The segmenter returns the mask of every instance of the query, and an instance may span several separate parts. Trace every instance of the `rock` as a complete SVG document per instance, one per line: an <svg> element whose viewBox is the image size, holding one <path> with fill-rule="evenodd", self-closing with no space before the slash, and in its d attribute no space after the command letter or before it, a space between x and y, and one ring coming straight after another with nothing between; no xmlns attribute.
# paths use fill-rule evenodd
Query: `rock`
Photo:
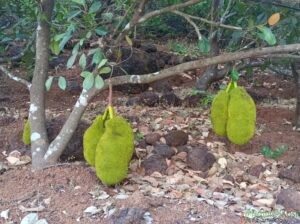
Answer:
<svg viewBox="0 0 300 224"><path fill-rule="evenodd" d="M147 106L152 107L157 106L159 103L159 98L158 94L157 94L153 92L145 92L140 94L140 103Z"/></svg>
<svg viewBox="0 0 300 224"><path fill-rule="evenodd" d="M173 90L170 84L167 80L161 80L163 81L159 80L161 81L157 81L152 84L151 85L151 86L153 90L153 91L165 93L172 92Z"/></svg>
<svg viewBox="0 0 300 224"><path fill-rule="evenodd" d="M300 220L296 218L290 218L286 220L282 220L281 224L299 224L300 222Z"/></svg>
<svg viewBox="0 0 300 224"><path fill-rule="evenodd" d="M149 43L145 43L147 44L142 44L140 47L140 49L148 53L155 52L157 52L157 48L155 44Z"/></svg>
<svg viewBox="0 0 300 224"><path fill-rule="evenodd" d="M131 106L140 105L141 104L140 99L139 97L131 97L133 98L129 98L126 103L126 106Z"/></svg>
<svg viewBox="0 0 300 224"><path fill-rule="evenodd" d="M160 155L156 154L154 154L149 157L142 162L142 167L144 167L146 175L150 175L154 172L156 171L161 173L164 174L165 174L167 168L168 168L165 158Z"/></svg>
<svg viewBox="0 0 300 224"><path fill-rule="evenodd" d="M285 178L291 180L296 183L300 183L300 166L296 165L294 166L290 169L286 168L280 170L279 175L278 173L279 178Z"/></svg>
<svg viewBox="0 0 300 224"><path fill-rule="evenodd" d="M187 157L187 165L194 170L205 172L209 170L213 165L216 160L213 154L211 153L206 149L198 148L194 148L189 151Z"/></svg>
<svg viewBox="0 0 300 224"><path fill-rule="evenodd" d="M159 155L165 158L169 158L169 159L173 156L175 155L175 150L170 147L170 146L163 144L159 144L155 146L153 152L152 150L153 154L155 154Z"/></svg>
<svg viewBox="0 0 300 224"><path fill-rule="evenodd" d="M149 133L151 134L147 134L145 137L145 142L150 145L155 145L157 141L158 142L160 140L161 136L159 133Z"/></svg>
<svg viewBox="0 0 300 224"><path fill-rule="evenodd" d="M136 208L130 207L132 208L125 208L115 212L111 218L113 223L116 224L129 224L142 223L144 214L146 212L142 209L140 208Z"/></svg>
<svg viewBox="0 0 300 224"><path fill-rule="evenodd" d="M0 162L0 175L1 175L9 169L7 165L2 162Z"/></svg>
<svg viewBox="0 0 300 224"><path fill-rule="evenodd" d="M187 152L191 149L189 148L188 147L184 145L185 146L180 146L176 147L178 153L183 152Z"/></svg>
<svg viewBox="0 0 300 224"><path fill-rule="evenodd" d="M182 146L187 144L188 140L188 134L186 132L179 130L173 130L164 136L167 145L176 147L177 146Z"/></svg>
<svg viewBox="0 0 300 224"><path fill-rule="evenodd" d="M267 169L261 165L256 165L251 167L250 167L248 171L249 174L253 176L258 177L261 175L259 174L263 172Z"/></svg>
<svg viewBox="0 0 300 224"><path fill-rule="evenodd" d="M284 189L280 191L281 192L277 195L277 199L276 203L281 205L284 206L286 210L291 211L300 211L300 192L290 189Z"/></svg>
<svg viewBox="0 0 300 224"><path fill-rule="evenodd" d="M173 106L177 107L181 105L181 100L175 93L171 92L170 92L168 93L167 93L161 96L160 100L160 104L164 105L165 106Z"/></svg>
<svg viewBox="0 0 300 224"><path fill-rule="evenodd" d="M198 107L200 104L201 100L204 96L204 94L196 94L194 95L189 95L185 97L183 101L183 105L186 107Z"/></svg>

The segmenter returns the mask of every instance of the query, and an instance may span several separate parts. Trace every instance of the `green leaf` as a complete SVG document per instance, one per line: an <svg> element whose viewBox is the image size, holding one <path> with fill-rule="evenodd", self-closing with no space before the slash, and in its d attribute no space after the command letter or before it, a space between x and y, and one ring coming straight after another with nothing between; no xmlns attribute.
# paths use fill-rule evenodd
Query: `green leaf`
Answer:
<svg viewBox="0 0 300 224"><path fill-rule="evenodd" d="M74 2L80 5L85 6L86 3L85 0L72 0L72 2Z"/></svg>
<svg viewBox="0 0 300 224"><path fill-rule="evenodd" d="M85 38L81 38L79 42L79 45L82 46L85 40Z"/></svg>
<svg viewBox="0 0 300 224"><path fill-rule="evenodd" d="M261 26L257 28L262 32L258 34L259 37L264 40L270 45L275 45L277 41L276 42L276 38L271 29L267 27L263 26L261 28Z"/></svg>
<svg viewBox="0 0 300 224"><path fill-rule="evenodd" d="M237 82L239 77L239 74L237 70L235 69L232 70L230 75L232 80L235 82Z"/></svg>
<svg viewBox="0 0 300 224"><path fill-rule="evenodd" d="M65 90L67 85L67 82L65 78L66 77L60 76L58 80L58 85L60 89Z"/></svg>
<svg viewBox="0 0 300 224"><path fill-rule="evenodd" d="M93 56L92 63L93 64L99 64L103 58L103 54L101 50L99 49L97 49L94 54Z"/></svg>
<svg viewBox="0 0 300 224"><path fill-rule="evenodd" d="M109 67L104 67L100 70L100 74L106 74L111 72L111 68Z"/></svg>
<svg viewBox="0 0 300 224"><path fill-rule="evenodd" d="M94 13L98 11L101 7L102 6L101 2L97 1L98 2L94 2L89 9L89 13Z"/></svg>
<svg viewBox="0 0 300 224"><path fill-rule="evenodd" d="M92 74L92 73L88 71L84 71L79 75L84 78L85 78L89 75Z"/></svg>
<svg viewBox="0 0 300 224"><path fill-rule="evenodd" d="M102 76L101 78L98 74L95 78L95 86L97 89L101 89L104 85L104 80L103 82Z"/></svg>
<svg viewBox="0 0 300 224"><path fill-rule="evenodd" d="M84 80L83 84L83 88L86 90L88 90L92 88L94 84L95 78L93 74L94 73L89 73Z"/></svg>
<svg viewBox="0 0 300 224"><path fill-rule="evenodd" d="M80 48L80 44L78 43L73 47L72 52L72 54L78 54L79 48Z"/></svg>
<svg viewBox="0 0 300 224"><path fill-rule="evenodd" d="M46 91L49 91L51 87L53 80L54 77L53 76L49 76L45 83Z"/></svg>
<svg viewBox="0 0 300 224"><path fill-rule="evenodd" d="M86 57L87 56L83 53L80 58L79 61L79 66L84 70L86 66L87 62Z"/></svg>
<svg viewBox="0 0 300 224"><path fill-rule="evenodd" d="M130 47L131 46L133 45L132 41L128 35L126 35L125 38L126 40Z"/></svg>
<svg viewBox="0 0 300 224"><path fill-rule="evenodd" d="M50 49L53 54L58 55L59 55L60 51L61 51L59 47L59 42L54 40L52 40L50 44Z"/></svg>
<svg viewBox="0 0 300 224"><path fill-rule="evenodd" d="M101 16L103 20L105 20L109 22L111 22L113 18L113 14L109 12L107 13L103 13Z"/></svg>
<svg viewBox="0 0 300 224"><path fill-rule="evenodd" d="M92 36L92 32L90 30L86 35L87 40L88 39Z"/></svg>
<svg viewBox="0 0 300 224"><path fill-rule="evenodd" d="M75 11L74 11L70 13L69 14L69 15L67 19L68 22L69 20L69 22L74 18L83 12L81 10L77 10Z"/></svg>
<svg viewBox="0 0 300 224"><path fill-rule="evenodd" d="M62 51L63 50L66 44L72 37L72 33L69 32L65 34L59 45L59 47Z"/></svg>
<svg viewBox="0 0 300 224"><path fill-rule="evenodd" d="M198 41L198 47L201 53L205 53L206 54L210 52L211 48L210 42L209 41L206 37L202 37L202 39Z"/></svg>
<svg viewBox="0 0 300 224"><path fill-rule="evenodd" d="M100 63L98 65L98 69L105 65L107 63L108 59L102 59Z"/></svg>
<svg viewBox="0 0 300 224"><path fill-rule="evenodd" d="M99 27L95 29L96 34L100 36L105 36L108 32L106 28L104 27Z"/></svg>
<svg viewBox="0 0 300 224"><path fill-rule="evenodd" d="M61 40L65 35L65 33L61 33L63 34L58 34L54 36L54 40L57 41Z"/></svg>
<svg viewBox="0 0 300 224"><path fill-rule="evenodd" d="M70 69L73 65L74 64L78 53L74 54L72 54L72 56L68 59L67 64L67 69Z"/></svg>

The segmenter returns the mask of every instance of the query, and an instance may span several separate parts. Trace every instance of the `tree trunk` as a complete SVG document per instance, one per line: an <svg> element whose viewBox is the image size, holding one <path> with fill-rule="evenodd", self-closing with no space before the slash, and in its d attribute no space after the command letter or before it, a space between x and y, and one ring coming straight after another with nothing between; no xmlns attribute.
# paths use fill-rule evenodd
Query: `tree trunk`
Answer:
<svg viewBox="0 0 300 224"><path fill-rule="evenodd" d="M41 0L39 7L40 10L38 18L38 23L36 31L36 53L34 74L33 76L32 85L30 89L30 105L29 114L31 130L31 142L32 164L33 169L38 169L43 167L46 163L43 158L45 153L49 147L48 137L45 124L45 82L47 78L48 74L49 60L50 28L50 23L54 6L54 0Z"/></svg>
<svg viewBox="0 0 300 224"><path fill-rule="evenodd" d="M297 100L296 107L295 122L296 130L300 131L300 59L299 61L295 61L292 65L293 76L295 80L296 90L296 98Z"/></svg>
<svg viewBox="0 0 300 224"><path fill-rule="evenodd" d="M196 85L196 89L203 91L207 90L209 88L210 84L223 78L224 76L218 74L218 66L217 64L208 67L205 72L200 79L197 80ZM211 49L210 56L212 57L218 55L220 52L218 44L218 36L217 32L218 28L211 26L210 33L211 39L210 44L211 42ZM220 20L219 19L219 14L220 0L213 0L212 4L211 15L211 20L215 22Z"/></svg>

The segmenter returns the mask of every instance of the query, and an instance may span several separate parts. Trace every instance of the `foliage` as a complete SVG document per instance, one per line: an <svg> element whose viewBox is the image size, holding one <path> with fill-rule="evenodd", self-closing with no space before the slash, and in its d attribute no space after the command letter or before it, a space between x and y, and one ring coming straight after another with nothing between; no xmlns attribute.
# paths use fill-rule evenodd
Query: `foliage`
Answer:
<svg viewBox="0 0 300 224"><path fill-rule="evenodd" d="M262 146L261 152L263 155L269 158L275 159L281 157L285 151L286 152L288 149L288 147L286 146L279 146L274 150L273 150L268 146L264 146L263 148Z"/></svg>

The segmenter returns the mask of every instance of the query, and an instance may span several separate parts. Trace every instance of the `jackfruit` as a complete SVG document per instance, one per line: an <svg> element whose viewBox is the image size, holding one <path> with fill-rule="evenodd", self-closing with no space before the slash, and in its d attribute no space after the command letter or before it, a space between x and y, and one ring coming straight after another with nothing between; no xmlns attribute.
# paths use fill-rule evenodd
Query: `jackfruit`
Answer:
<svg viewBox="0 0 300 224"><path fill-rule="evenodd" d="M31 136L31 132L30 123L28 119L25 123L23 130L22 139L23 143L26 145L30 145L31 143L30 134Z"/></svg>
<svg viewBox="0 0 300 224"><path fill-rule="evenodd" d="M134 146L134 136L133 131L129 124L125 119L120 116L117 116L105 122L105 131L98 143L96 151L95 163L96 173L98 177L104 184L109 185L114 185L121 182L127 175L129 163L132 157Z"/></svg>
<svg viewBox="0 0 300 224"><path fill-rule="evenodd" d="M105 115L100 115L96 117L92 124L85 132L83 138L83 146L84 150L83 151L84 157L88 164L94 167L95 165L95 154L97 146L98 143L100 138L101 138L105 131L105 124L107 117L107 115L108 111L106 110L104 114Z"/></svg>
<svg viewBox="0 0 300 224"><path fill-rule="evenodd" d="M227 126L226 130L228 139L232 142L238 145L242 145L247 143L253 136L255 132L256 116L256 107L254 102L250 95L246 91L243 87L237 87L230 91L230 98L228 106L228 113Z"/></svg>
<svg viewBox="0 0 300 224"><path fill-rule="evenodd" d="M214 99L212 103L211 110L211 116L210 114L212 125L213 125L213 129L216 134L220 136L226 136L226 128L228 112L228 107L229 95L226 91L222 90L220 90Z"/></svg>

